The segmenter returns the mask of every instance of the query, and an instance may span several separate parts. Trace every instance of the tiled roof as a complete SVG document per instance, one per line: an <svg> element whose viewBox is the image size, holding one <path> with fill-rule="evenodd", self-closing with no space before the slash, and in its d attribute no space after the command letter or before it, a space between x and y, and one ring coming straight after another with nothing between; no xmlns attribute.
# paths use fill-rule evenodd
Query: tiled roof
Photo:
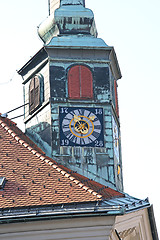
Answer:
<svg viewBox="0 0 160 240"><path fill-rule="evenodd" d="M99 183L92 180L93 179L88 179L87 177L80 175L77 173L72 171L61 165L60 167L69 173L78 180L82 183L86 185L88 187L92 189L99 194L102 195L103 199L107 199L115 197L122 197L125 195L113 189L103 185Z"/></svg>
<svg viewBox="0 0 160 240"><path fill-rule="evenodd" d="M40 206L58 204L60 204L101 201L103 199L110 199L116 197L123 197L125 195L86 178L64 167L57 164L53 159L46 157L44 152L39 148L17 127L15 123L8 119L0 117L0 177L5 177L6 181L4 189L0 191L0 208L13 208L17 207Z"/></svg>

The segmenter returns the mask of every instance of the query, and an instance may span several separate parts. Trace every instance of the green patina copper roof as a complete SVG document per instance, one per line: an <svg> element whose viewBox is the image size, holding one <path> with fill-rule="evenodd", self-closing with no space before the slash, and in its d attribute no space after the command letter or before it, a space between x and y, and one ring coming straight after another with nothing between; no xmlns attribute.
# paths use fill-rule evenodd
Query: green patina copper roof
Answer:
<svg viewBox="0 0 160 240"><path fill-rule="evenodd" d="M85 7L85 1L83 0L61 0L60 7L61 8L56 9L55 12L50 15L45 21L41 23L38 29L38 33L40 37L44 42L46 45L50 42L53 37L61 35L75 35L79 34L90 35L97 37L97 30L95 25L94 16L93 12L89 9Z"/></svg>

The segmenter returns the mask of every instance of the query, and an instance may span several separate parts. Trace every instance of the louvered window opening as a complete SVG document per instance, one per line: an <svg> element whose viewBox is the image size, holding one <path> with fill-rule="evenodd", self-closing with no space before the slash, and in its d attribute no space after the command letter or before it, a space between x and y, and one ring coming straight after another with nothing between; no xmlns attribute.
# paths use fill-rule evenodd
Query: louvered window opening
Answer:
<svg viewBox="0 0 160 240"><path fill-rule="evenodd" d="M34 76L36 77L32 78L29 88L29 113L32 114L40 105L41 104L40 99L40 82L38 76Z"/></svg>
<svg viewBox="0 0 160 240"><path fill-rule="evenodd" d="M69 98L72 99L92 99L93 97L93 80L92 73L88 67L81 65L76 65L69 70L68 75L68 90Z"/></svg>

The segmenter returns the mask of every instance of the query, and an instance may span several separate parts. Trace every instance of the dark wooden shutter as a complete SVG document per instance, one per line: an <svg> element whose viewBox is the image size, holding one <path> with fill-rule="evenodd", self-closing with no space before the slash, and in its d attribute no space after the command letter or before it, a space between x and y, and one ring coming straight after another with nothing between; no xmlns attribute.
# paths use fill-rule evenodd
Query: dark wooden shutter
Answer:
<svg viewBox="0 0 160 240"><path fill-rule="evenodd" d="M69 70L68 77L68 88L69 98L72 99L88 99L93 98L93 80L91 71L87 67L80 65L78 65L73 67Z"/></svg>
<svg viewBox="0 0 160 240"><path fill-rule="evenodd" d="M32 78L29 86L29 113L31 114L39 107L41 102L40 101L40 82L38 76L34 76L36 77Z"/></svg>
<svg viewBox="0 0 160 240"><path fill-rule="evenodd" d="M38 77L36 76L34 79L35 83L34 90L34 103L36 109L40 104L40 82Z"/></svg>
<svg viewBox="0 0 160 240"><path fill-rule="evenodd" d="M30 115L34 109L34 78L33 78L30 83L29 88L29 109Z"/></svg>

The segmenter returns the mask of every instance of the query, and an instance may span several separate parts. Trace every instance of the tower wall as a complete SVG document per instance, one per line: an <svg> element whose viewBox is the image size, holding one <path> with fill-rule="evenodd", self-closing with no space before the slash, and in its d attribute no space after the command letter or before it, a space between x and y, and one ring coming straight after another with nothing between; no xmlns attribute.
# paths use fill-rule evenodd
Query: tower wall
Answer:
<svg viewBox="0 0 160 240"><path fill-rule="evenodd" d="M25 93L25 103L28 103L25 108L25 117L26 133L51 157L61 164L85 176L103 184L123 191L122 167L120 141L120 129L118 109L117 86L117 81L121 76L119 67L115 52L113 47L109 47L103 40L96 37L96 28L94 22L94 15L92 11L85 8L85 1L79 0L63 0L60 7L55 13L55 18L52 30L51 38L47 38L43 48L18 72L23 76ZM53 12L60 2L58 1L50 1L50 7ZM44 24L44 32L50 29ZM54 35L57 31L58 27L60 35Z"/></svg>
<svg viewBox="0 0 160 240"><path fill-rule="evenodd" d="M44 80L44 100L41 106L30 115L28 104L25 109L25 114L26 132L46 153L48 155L67 167L101 183L115 187L120 190L123 190L122 177L122 173L118 174L118 166L121 166L120 141L117 152L114 147L115 139L113 128L116 123L119 138L120 134L118 117L116 110L114 88L114 82L116 78L115 74L112 73L116 71L113 61L110 61L112 52L113 49L110 48L102 50L90 49L76 49L72 48L68 49L58 49L52 48L46 48L49 60L45 66L42 65L41 69L37 68L35 75L42 75ZM103 125L104 145L97 141L93 147L87 146L77 146L76 144L73 146L63 146L61 138L60 107L69 108L85 108L87 107L93 109L103 109ZM68 75L70 68L77 65L84 66L90 69L93 77L93 99L69 99L68 92ZM29 101L29 86L34 75L31 75L25 83L25 96L26 102ZM31 68L35 65L32 63L30 67Z"/></svg>
<svg viewBox="0 0 160 240"><path fill-rule="evenodd" d="M53 60L54 57L62 56L62 50L56 52L54 51L50 52L52 61L50 63L50 73L51 95L51 114L52 140L52 154L59 159L60 163L90 178L100 182L106 185L110 184L115 186L120 190L122 190L122 174L118 175L118 170L117 166L120 165L121 159L120 155L116 158L114 150L113 124L113 120L119 124L114 105L112 100L113 96L111 88L114 84L112 72L108 62L107 63L108 53L92 51L86 50L85 54L86 60L82 61L84 57L84 50L70 50L70 56L74 56L74 59L69 59L68 50L63 50L63 58L67 57L59 62ZM60 133L59 110L59 106L67 108L73 106L78 108L82 107L103 108L104 132L104 146L102 147L98 146L93 148L92 147L66 146L61 146ZM87 66L92 70L93 77L94 100L68 100L68 87L67 78L68 70L72 65L81 64ZM102 60L106 61L104 64ZM98 58L102 61L97 60Z"/></svg>

